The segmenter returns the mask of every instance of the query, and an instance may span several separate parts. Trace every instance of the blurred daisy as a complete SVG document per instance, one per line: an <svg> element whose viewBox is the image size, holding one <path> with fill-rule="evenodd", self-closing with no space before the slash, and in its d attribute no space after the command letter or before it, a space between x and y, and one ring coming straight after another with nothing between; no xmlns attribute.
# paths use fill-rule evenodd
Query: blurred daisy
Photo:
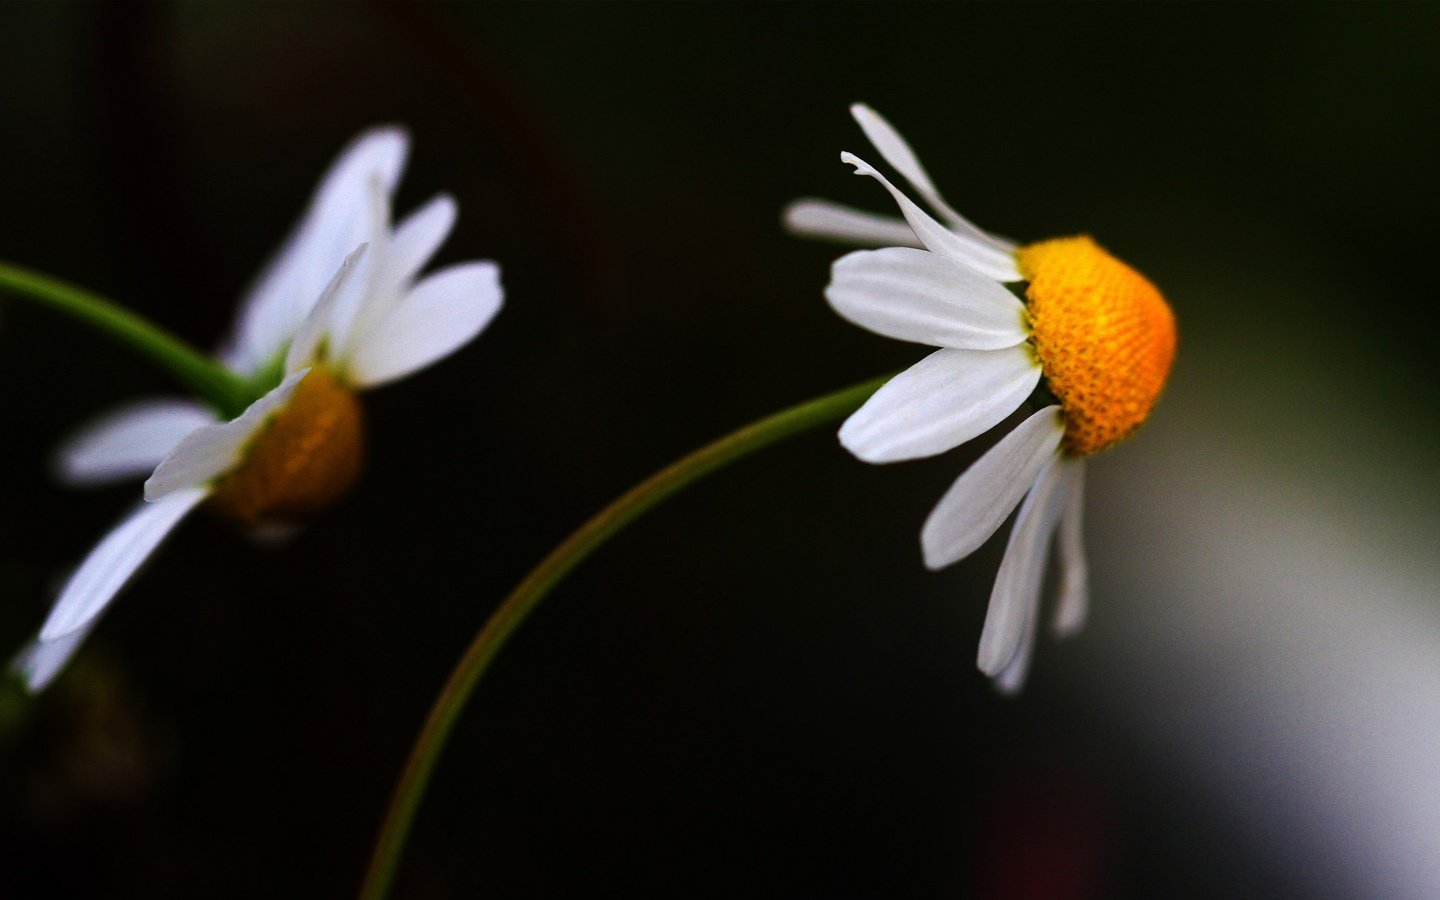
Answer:
<svg viewBox="0 0 1440 900"><path fill-rule="evenodd" d="M1023 686L1033 649L1046 562L1058 530L1060 585L1055 631L1063 636L1082 626L1088 603L1086 562L1081 537L1084 459L1128 437L1147 419L1163 388L1175 353L1176 331L1171 310L1153 284L1084 235L1019 246L978 229L946 204L904 139L872 109L856 104L851 112L877 150L944 222L936 221L870 165L848 152L841 159L882 184L899 205L904 220L880 217L817 200L801 200L786 209L786 224L797 233L855 243L905 245L855 252L836 260L825 296L839 315L878 334L941 348L886 384L843 424L840 443L863 461L885 463L941 454L984 433L1028 402L1038 408L965 471L941 499L921 529L925 564L935 570L963 559L984 543L1019 506L990 602L979 648L979 666L1007 694Z"/></svg>
<svg viewBox="0 0 1440 900"><path fill-rule="evenodd" d="M220 354L223 363L255 385L255 401L235 420L222 421L204 404L182 399L146 399L101 418L61 448L56 465L63 480L79 486L145 476L144 501L98 544L65 584L37 638L13 663L33 691L43 688L65 664L119 590L179 522L200 504L245 524L264 528L292 523L338 499L354 481L362 464L363 426L357 392L401 378L448 355L480 334L503 302L498 269L492 262L464 262L418 278L453 226L457 207L449 196L439 196L392 227L389 206L407 155L408 138L398 129L377 129L362 135L343 152L322 181L301 222L244 300L232 337Z"/></svg>

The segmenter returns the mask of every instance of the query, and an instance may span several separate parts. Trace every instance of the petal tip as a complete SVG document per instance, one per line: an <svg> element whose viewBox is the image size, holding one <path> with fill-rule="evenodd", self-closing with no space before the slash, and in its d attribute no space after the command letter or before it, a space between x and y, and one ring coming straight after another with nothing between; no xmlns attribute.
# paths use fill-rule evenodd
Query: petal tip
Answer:
<svg viewBox="0 0 1440 900"><path fill-rule="evenodd" d="M858 415L852 415L841 427L837 434L841 446L862 462L874 465L882 465L902 461L911 458L895 450L893 440L887 441L885 433L878 434L869 421L856 421Z"/></svg>
<svg viewBox="0 0 1440 900"><path fill-rule="evenodd" d="M992 683L997 693L1003 697L1012 698L1019 695L1024 685L1023 677L1007 678L1002 675L993 677Z"/></svg>
<svg viewBox="0 0 1440 900"><path fill-rule="evenodd" d="M922 556L925 567L930 571L934 572L939 571L958 561L958 558L952 559L936 539L932 530L927 526L922 528L921 535L921 544Z"/></svg>
<svg viewBox="0 0 1440 900"><path fill-rule="evenodd" d="M440 192L426 205L434 210L444 221L442 242L452 231L458 218L459 212L458 200L451 194L447 192Z"/></svg>
<svg viewBox="0 0 1440 900"><path fill-rule="evenodd" d="M864 461L860 448L860 442L856 435L856 428L851 424L853 416L843 423L837 433L837 440L842 447L856 457Z"/></svg>
<svg viewBox="0 0 1440 900"><path fill-rule="evenodd" d="M874 174L874 169L866 162L851 152L847 151L842 151L840 158L842 163L855 167L857 175L869 175Z"/></svg>
<svg viewBox="0 0 1440 900"><path fill-rule="evenodd" d="M362 173L368 171L379 176L386 191L393 190L398 181L409 154L410 140L408 129L398 124L382 124L367 129L354 138L342 153L331 174L348 171L354 166L361 167L354 174L364 177Z"/></svg>
<svg viewBox="0 0 1440 900"><path fill-rule="evenodd" d="M37 639L44 644L63 638L77 630L80 626L62 620L58 622L46 622Z"/></svg>
<svg viewBox="0 0 1440 900"><path fill-rule="evenodd" d="M386 148L392 152L404 153L408 152L410 141L409 129L405 125L398 123L383 123L371 127L362 132L355 140L355 145L370 144L387 144Z"/></svg>
<svg viewBox="0 0 1440 900"><path fill-rule="evenodd" d="M797 233L803 230L805 217L808 211L812 210L814 201L807 199L799 199L787 203L782 209L780 215L780 223L783 230L793 233Z"/></svg>
<svg viewBox="0 0 1440 900"><path fill-rule="evenodd" d="M981 672L992 678L998 679L1003 673L1006 666L1013 658L1013 647L1011 653L1008 657L1001 653L995 642L988 642L982 639L977 656L977 666Z"/></svg>

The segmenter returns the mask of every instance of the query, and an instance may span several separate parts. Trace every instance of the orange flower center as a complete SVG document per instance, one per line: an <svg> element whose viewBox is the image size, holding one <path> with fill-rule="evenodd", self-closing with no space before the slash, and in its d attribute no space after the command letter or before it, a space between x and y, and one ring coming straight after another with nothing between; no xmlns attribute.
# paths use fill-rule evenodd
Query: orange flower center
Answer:
<svg viewBox="0 0 1440 900"><path fill-rule="evenodd" d="M363 453L362 411L354 394L325 369L317 366L297 385L287 405L251 440L242 463L222 478L209 500L211 507L226 516L248 524L299 519L323 509L345 494L360 472Z"/></svg>
<svg viewBox="0 0 1440 900"><path fill-rule="evenodd" d="M1064 447L1076 455L1088 455L1107 448L1134 432L1146 420L1162 392L1177 348L1174 315L1157 289L1140 274L1106 252L1088 236L1052 239L1023 247L1016 253L1020 269L1027 282L1027 311L1035 350L1048 386L1062 405L1065 417Z"/></svg>

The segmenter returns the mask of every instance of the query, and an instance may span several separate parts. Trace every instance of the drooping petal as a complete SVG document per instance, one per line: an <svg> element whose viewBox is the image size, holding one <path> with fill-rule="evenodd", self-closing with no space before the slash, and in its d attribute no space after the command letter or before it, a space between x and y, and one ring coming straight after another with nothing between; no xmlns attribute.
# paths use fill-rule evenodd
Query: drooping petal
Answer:
<svg viewBox="0 0 1440 900"><path fill-rule="evenodd" d="M352 308L360 304L369 282L374 255L369 244L361 244L346 257L321 294L312 310L299 327L288 349L285 362L285 371L287 375L315 364L323 346L327 358L335 356L339 350L333 330L337 307L343 304Z"/></svg>
<svg viewBox="0 0 1440 900"><path fill-rule="evenodd" d="M65 585L40 633L40 642L55 641L82 629L97 616L182 518L207 496L208 488L196 487L172 493L157 502L144 504L126 518L100 542Z"/></svg>
<svg viewBox="0 0 1440 900"><path fill-rule="evenodd" d="M1019 655L1024 657L1019 672L1011 671L1003 686L1017 688L1023 682L1025 666L1034 639L1040 593L1051 541L1068 496L1067 471L1059 457L1052 457L1035 481L1018 514L994 585L979 646L978 665L987 675L1000 676Z"/></svg>
<svg viewBox="0 0 1440 900"><path fill-rule="evenodd" d="M930 569L940 569L969 555L994 533L1035 482L1042 468L1055 457L1063 434L1063 419L1058 405L1052 405L1034 413L988 451L959 477L938 503L923 526L921 536L925 562Z"/></svg>
<svg viewBox="0 0 1440 900"><path fill-rule="evenodd" d="M1078 459L1062 462L1070 471L1066 506L1060 522L1058 539L1061 582L1053 632L1060 638L1074 634L1084 625L1088 612L1088 568L1082 537L1084 479L1084 462Z"/></svg>
<svg viewBox="0 0 1440 900"><path fill-rule="evenodd" d="M843 424L839 432L840 443L857 457L870 463L884 463L930 456L950 450L995 426L1024 402L1038 383L1041 373L1024 346L991 351L940 349L889 381Z"/></svg>
<svg viewBox="0 0 1440 900"><path fill-rule="evenodd" d="M145 499L153 502L191 488L205 486L240 463L247 444L288 401L295 388L310 370L306 369L291 375L281 384L254 402L235 420L205 426L189 434L167 455L144 485Z"/></svg>
<svg viewBox="0 0 1440 900"><path fill-rule="evenodd" d="M185 435L199 427L215 422L215 414L201 403L185 399L155 398L130 403L97 419L67 440L57 452L54 463L56 474L61 481L72 486L99 485L148 475Z"/></svg>
<svg viewBox="0 0 1440 900"><path fill-rule="evenodd" d="M420 281L394 311L358 340L349 360L348 376L359 387L371 387L400 378L435 362L458 349L480 333L500 309L503 297L498 268L493 262L471 262L443 269Z"/></svg>
<svg viewBox="0 0 1440 900"><path fill-rule="evenodd" d="M851 106L852 116L888 164L901 174L924 200L955 230L1008 255L1016 249L1014 244L986 233L957 212L944 200L908 143L890 123L867 105L855 104Z"/></svg>
<svg viewBox="0 0 1440 900"><path fill-rule="evenodd" d="M377 186L387 198L392 195L403 169L408 150L408 137L401 128L376 128L361 135L344 150L322 180L299 224L255 283L242 305L231 347L224 353L228 363L242 371L255 372L275 358L291 340L341 263L356 246L373 239L373 193Z"/></svg>
<svg viewBox="0 0 1440 900"><path fill-rule="evenodd" d="M998 692L1006 696L1013 696L1022 689L1027 679L1036 641L1038 610L1031 610L1026 622L1024 634L1020 645L1011 661L997 674L993 678L993 683Z"/></svg>
<svg viewBox="0 0 1440 900"><path fill-rule="evenodd" d="M879 182L894 198L906 220L926 248L1002 282L1018 281L1022 279L1013 255L971 238L955 234L933 219L875 169L853 154L847 152L841 154L842 161L855 167L857 174L870 176Z"/></svg>
<svg viewBox="0 0 1440 900"><path fill-rule="evenodd" d="M920 248L922 245L908 224L902 219L874 214L820 199L806 198L788 204L781 215L784 228L797 235L863 246Z"/></svg>
<svg viewBox="0 0 1440 900"><path fill-rule="evenodd" d="M851 322L888 337L942 347L989 350L1015 346L1027 340L1023 305L1009 290L993 280L933 252L899 247L849 253L835 262L825 296L835 310Z"/></svg>
<svg viewBox="0 0 1440 900"><path fill-rule="evenodd" d="M30 691L36 693L45 689L54 678L69 662L99 620L98 615L90 620L89 624L53 641L33 640L22 649L11 662L10 669L21 677Z"/></svg>

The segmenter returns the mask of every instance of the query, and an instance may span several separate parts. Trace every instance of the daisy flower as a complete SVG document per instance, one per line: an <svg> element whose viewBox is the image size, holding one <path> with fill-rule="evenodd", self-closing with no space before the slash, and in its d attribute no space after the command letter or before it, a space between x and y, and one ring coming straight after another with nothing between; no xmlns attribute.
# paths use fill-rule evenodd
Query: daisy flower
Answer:
<svg viewBox="0 0 1440 900"><path fill-rule="evenodd" d="M817 200L800 200L786 209L785 222L796 233L885 248L853 252L835 261L825 297L841 317L882 335L940 348L886 384L843 424L838 438L849 451L866 462L885 463L937 455L979 436L1028 403L1037 408L958 478L931 513L920 532L924 561L931 570L949 566L975 551L1019 508L994 586L979 646L978 666L1007 694L1022 687L1033 651L1047 559L1058 531L1059 597L1054 630L1064 636L1082 626L1088 606L1087 570L1081 535L1084 460L1129 436L1147 419L1164 386L1176 349L1174 314L1151 282L1083 235L1022 245L985 233L946 204L908 144L890 124L865 105L850 111L876 149L943 221L937 221L870 165L848 152L840 158L884 186L899 206L903 220L877 216Z"/></svg>
<svg viewBox="0 0 1440 900"><path fill-rule="evenodd" d="M142 503L105 536L65 584L38 636L13 663L33 691L43 688L67 662L119 590L181 520L199 505L258 529L291 524L339 499L358 475L363 457L363 420L357 392L399 379L452 353L479 334L499 309L503 296L494 262L466 262L419 277L454 225L457 204L442 194L392 227L389 207L407 155L408 139L400 129L382 128L362 134L338 158L320 184L299 225L244 299L233 333L219 356L223 363L254 386L255 401L236 418L225 422L202 403L181 399L145 399L100 418L61 448L56 465L62 480L79 486L147 476Z"/></svg>

